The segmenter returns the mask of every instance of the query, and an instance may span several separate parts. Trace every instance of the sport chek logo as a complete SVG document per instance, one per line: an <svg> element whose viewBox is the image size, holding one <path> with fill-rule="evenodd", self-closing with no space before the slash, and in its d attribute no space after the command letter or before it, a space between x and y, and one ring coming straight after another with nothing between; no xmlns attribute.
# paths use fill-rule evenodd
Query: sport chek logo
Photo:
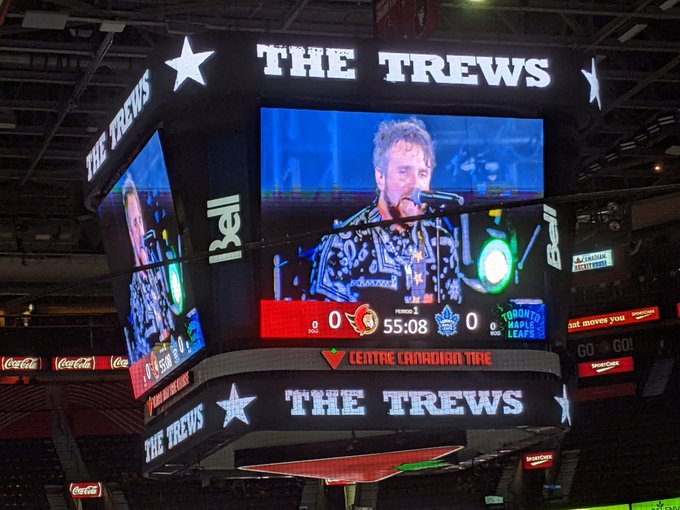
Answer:
<svg viewBox="0 0 680 510"><path fill-rule="evenodd" d="M553 466L555 456L555 452L541 452L537 453L525 454L523 458L523 469L527 470L538 469L547 469Z"/></svg>
<svg viewBox="0 0 680 510"><path fill-rule="evenodd" d="M608 371L620 366L620 361L607 361L609 362L596 363L592 363L591 366L596 372L601 373Z"/></svg>
<svg viewBox="0 0 680 510"><path fill-rule="evenodd" d="M612 359L595 361L580 363L577 365L579 377L587 377L610 374L630 372L634 370L634 365L633 356L625 357Z"/></svg>
<svg viewBox="0 0 680 510"><path fill-rule="evenodd" d="M346 311L345 315L353 329L361 336L369 335L373 333L378 329L379 323L379 319L375 311L371 310L368 304L363 304L357 308L353 314L347 313Z"/></svg>

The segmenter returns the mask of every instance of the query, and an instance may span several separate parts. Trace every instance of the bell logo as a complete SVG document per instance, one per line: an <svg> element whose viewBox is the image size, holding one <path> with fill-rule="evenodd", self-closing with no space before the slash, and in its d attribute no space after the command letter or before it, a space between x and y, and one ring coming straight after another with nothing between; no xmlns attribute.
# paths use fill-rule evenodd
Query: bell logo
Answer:
<svg viewBox="0 0 680 510"><path fill-rule="evenodd" d="M241 226L240 213L240 199L239 195L233 195L207 201L207 218L218 218L218 225L219 231L223 238L213 241L209 247L209 252L220 250L225 250L231 247L240 247L242 243L238 234ZM209 256L209 263L213 264L242 258L242 250L241 250Z"/></svg>
<svg viewBox="0 0 680 510"><path fill-rule="evenodd" d="M557 215L557 211L551 207L544 204L543 209L544 215L544 219L548 224L548 230L550 242L548 244L546 248L547 256L547 263L551 266L561 271L562 267L559 246L559 235Z"/></svg>

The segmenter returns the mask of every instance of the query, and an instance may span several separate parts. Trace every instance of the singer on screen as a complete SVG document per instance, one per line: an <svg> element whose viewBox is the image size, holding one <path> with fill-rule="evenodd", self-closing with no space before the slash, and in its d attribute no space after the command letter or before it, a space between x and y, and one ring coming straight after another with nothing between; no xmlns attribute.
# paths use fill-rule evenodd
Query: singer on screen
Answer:
<svg viewBox="0 0 680 510"><path fill-rule="evenodd" d="M430 191L430 184L435 164L434 143L423 122L414 118L401 121L385 121L380 124L374 137L373 163L376 188L376 194L373 202L336 227L340 229L350 226L367 225L366 229L333 233L324 237L314 252L311 279L311 298L338 301L366 301L391 293L407 303L461 302L458 248L458 229L446 219L431 219L411 220L407 218L421 215L437 207L462 205L462 196ZM395 220L389 227L369 225L384 220Z"/></svg>
<svg viewBox="0 0 680 510"><path fill-rule="evenodd" d="M168 283L163 268L158 268L133 272L130 286L130 310L129 323L125 328L125 334L132 363L149 353L157 342L170 342L170 336L175 327L173 315L168 297ZM133 250L135 267L147 265L159 261L154 252L154 246L157 240L155 230L147 231L140 199L133 178L128 174L124 183L122 194L128 231Z"/></svg>

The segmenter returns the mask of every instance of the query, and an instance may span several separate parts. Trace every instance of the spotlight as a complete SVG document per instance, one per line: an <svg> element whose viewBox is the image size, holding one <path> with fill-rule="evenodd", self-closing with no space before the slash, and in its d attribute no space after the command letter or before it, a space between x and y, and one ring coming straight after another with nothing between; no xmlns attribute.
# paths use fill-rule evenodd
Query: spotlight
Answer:
<svg viewBox="0 0 680 510"><path fill-rule="evenodd" d="M664 163L662 162L658 162L653 165L653 171L658 174L663 173L664 169Z"/></svg>

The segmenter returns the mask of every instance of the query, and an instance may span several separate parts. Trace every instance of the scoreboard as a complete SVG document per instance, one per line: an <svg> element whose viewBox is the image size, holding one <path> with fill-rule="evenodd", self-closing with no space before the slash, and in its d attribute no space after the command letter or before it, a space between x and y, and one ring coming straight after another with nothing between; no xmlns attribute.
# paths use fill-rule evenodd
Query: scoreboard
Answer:
<svg viewBox="0 0 680 510"><path fill-rule="evenodd" d="M220 34L175 41L160 49L95 140L84 164L86 204L100 213L137 398L147 398L144 472L153 476L181 471L183 462L191 464L251 433L326 431L341 437L349 432L515 427L528 425L562 427L570 425L568 397L552 346L564 342L569 271L571 218L569 208L550 198L574 182L574 142L569 133L589 97L579 55L566 51L517 47L497 55L494 49L398 42L285 39ZM128 199L131 180L136 184L138 201Z"/></svg>

